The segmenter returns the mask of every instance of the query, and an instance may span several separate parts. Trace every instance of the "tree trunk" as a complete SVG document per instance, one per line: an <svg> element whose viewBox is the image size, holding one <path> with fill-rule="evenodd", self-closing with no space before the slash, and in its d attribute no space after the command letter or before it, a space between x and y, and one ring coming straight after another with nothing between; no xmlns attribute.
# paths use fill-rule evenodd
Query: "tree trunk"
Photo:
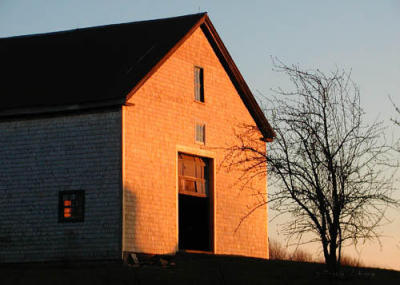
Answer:
<svg viewBox="0 0 400 285"><path fill-rule="evenodd" d="M330 252L328 256L328 260L326 260L326 262L327 268L330 273L337 273L338 271L338 267L336 255L336 250L335 250L331 252Z"/></svg>

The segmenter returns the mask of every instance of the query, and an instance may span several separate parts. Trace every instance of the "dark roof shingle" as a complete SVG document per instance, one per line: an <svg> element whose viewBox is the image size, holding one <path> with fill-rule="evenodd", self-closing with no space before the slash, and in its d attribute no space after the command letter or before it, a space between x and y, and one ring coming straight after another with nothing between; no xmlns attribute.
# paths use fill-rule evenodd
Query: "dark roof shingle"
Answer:
<svg viewBox="0 0 400 285"><path fill-rule="evenodd" d="M123 102L127 94L167 53L204 15L204 13L179 17L104 26L43 34L5 38L0 39L1 69L0 94L1 98L0 111L26 108L49 107L86 104L96 102L115 100Z"/></svg>

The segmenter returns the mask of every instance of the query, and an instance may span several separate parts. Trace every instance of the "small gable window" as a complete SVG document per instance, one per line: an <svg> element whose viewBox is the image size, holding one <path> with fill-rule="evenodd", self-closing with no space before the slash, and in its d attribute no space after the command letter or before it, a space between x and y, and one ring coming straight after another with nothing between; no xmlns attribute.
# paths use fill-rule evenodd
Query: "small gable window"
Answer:
<svg viewBox="0 0 400 285"><path fill-rule="evenodd" d="M195 67L194 70L194 81L195 101L202 102L204 102L204 72L203 68L199 67Z"/></svg>
<svg viewBox="0 0 400 285"><path fill-rule="evenodd" d="M76 190L72 191L59 191L59 222L83 222L84 218L84 190Z"/></svg>
<svg viewBox="0 0 400 285"><path fill-rule="evenodd" d="M195 128L195 141L196 143L205 144L205 124L202 124L196 123Z"/></svg>

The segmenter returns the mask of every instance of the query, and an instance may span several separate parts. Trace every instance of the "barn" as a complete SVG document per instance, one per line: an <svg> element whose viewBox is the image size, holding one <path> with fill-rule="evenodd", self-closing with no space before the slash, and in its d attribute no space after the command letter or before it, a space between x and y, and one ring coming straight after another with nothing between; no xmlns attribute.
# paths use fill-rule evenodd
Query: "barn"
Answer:
<svg viewBox="0 0 400 285"><path fill-rule="evenodd" d="M241 174L222 167L225 147L237 143L235 127L241 124L256 125L259 131L260 151L265 151L265 144L272 141L274 133L268 122L206 13L169 18L111 25L0 39L1 66L0 103L0 262L33 262L37 261L121 259L128 253L173 254L180 250L268 258L267 207L259 208L238 227L241 219L254 203L255 196L242 191L236 182ZM252 188L259 194L267 196L267 172Z"/></svg>

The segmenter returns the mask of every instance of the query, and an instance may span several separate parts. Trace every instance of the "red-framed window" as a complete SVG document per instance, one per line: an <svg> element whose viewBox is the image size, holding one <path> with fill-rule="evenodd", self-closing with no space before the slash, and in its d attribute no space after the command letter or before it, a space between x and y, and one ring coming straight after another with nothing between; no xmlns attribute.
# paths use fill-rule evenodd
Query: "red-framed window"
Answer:
<svg viewBox="0 0 400 285"><path fill-rule="evenodd" d="M84 210L85 194L84 190L71 190L67 191L59 191L59 222L83 222L84 218Z"/></svg>

